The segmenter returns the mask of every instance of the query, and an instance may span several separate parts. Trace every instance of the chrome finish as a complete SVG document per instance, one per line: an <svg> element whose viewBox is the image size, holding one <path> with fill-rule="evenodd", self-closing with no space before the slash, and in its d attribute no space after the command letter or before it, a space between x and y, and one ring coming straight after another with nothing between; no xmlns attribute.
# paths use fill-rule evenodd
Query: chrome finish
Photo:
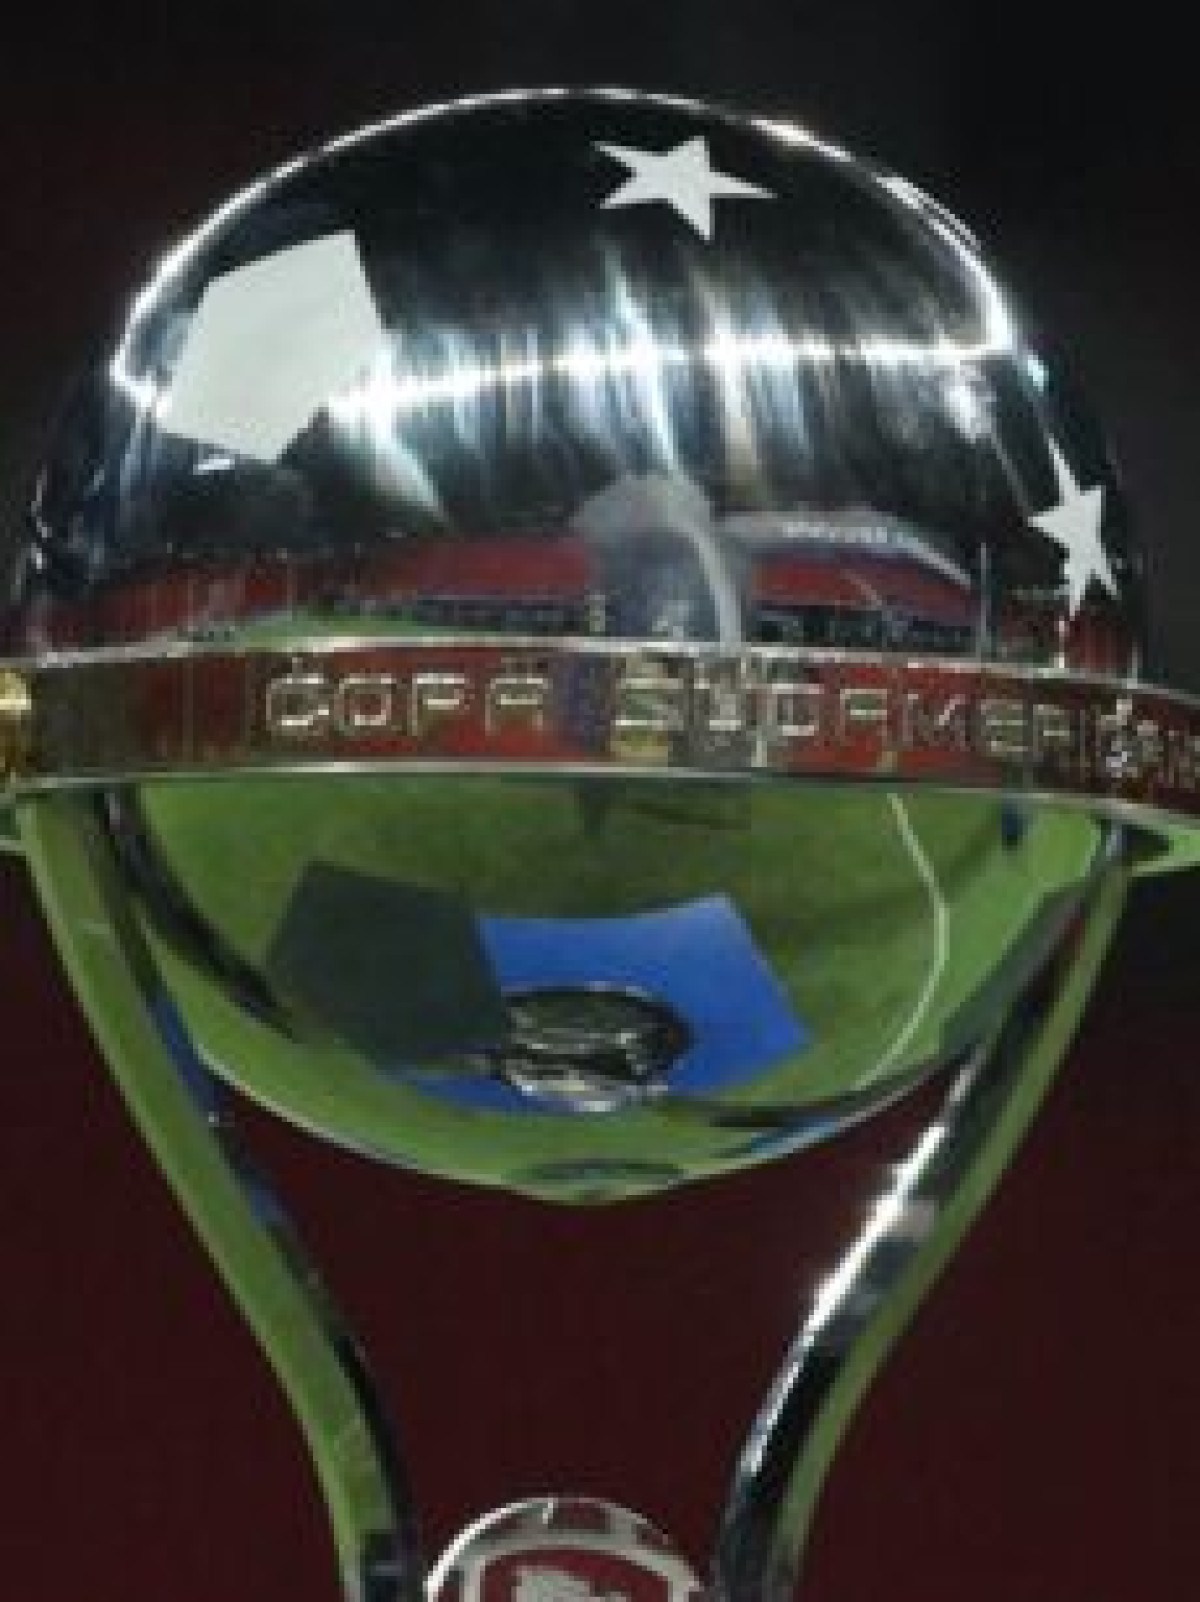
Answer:
<svg viewBox="0 0 1200 1602"><path fill-rule="evenodd" d="M673 99L610 91L485 96L400 117L323 145L237 194L164 258L66 409L16 550L0 637L0 774L66 966L134 1115L281 1377L314 1452L353 1602L415 1602L422 1583L413 1516L370 1386L267 1191L234 1148L215 1079L315 1133L395 1164L574 1204L648 1193L803 1149L942 1076L944 1103L812 1307L745 1447L721 1530L713 1585L730 1602L790 1595L811 1510L840 1430L880 1357L998 1175L1066 1046L1114 927L1130 871L1187 865L1200 849L1200 701L1145 680L1144 560L1104 441L1064 374L1025 328L966 227L917 189L794 126Z"/></svg>
<svg viewBox="0 0 1200 1602"><path fill-rule="evenodd" d="M161 984L130 906L108 823L94 797L63 797L18 811L23 843L62 959L132 1117L272 1366L307 1440L330 1514L346 1602L423 1602L423 1571L414 1503L407 1489L390 1424L361 1354L303 1251L275 1191L243 1148L224 1089L195 1051L182 1020Z"/></svg>
<svg viewBox="0 0 1200 1602"><path fill-rule="evenodd" d="M212 633L271 618L303 635L312 616L550 636L835 644L1133 674L1141 669L1143 563L1105 444L1064 373L1027 331L967 228L914 186L792 126L662 97L607 91L488 96L400 118L315 149L232 197L160 261L111 347L77 386L42 474L14 574L10 653Z"/></svg>
<svg viewBox="0 0 1200 1602"><path fill-rule="evenodd" d="M58 656L20 666L33 708L23 714L25 761L12 782L28 791L156 778L392 770L547 771L564 777L599 772L741 777L776 774L811 780L858 780L1060 799L1155 830L1200 818L1200 700L1125 680L1035 667L813 647L626 645L491 638L393 640L335 636L232 651L213 646L136 647Z"/></svg>
<svg viewBox="0 0 1200 1602"><path fill-rule="evenodd" d="M703 1592L695 1572L663 1533L634 1512L615 1504L584 1497L542 1496L505 1507L475 1522L454 1541L429 1575L429 1602L467 1602L478 1597L501 1602L702 1602Z"/></svg>
<svg viewBox="0 0 1200 1602"><path fill-rule="evenodd" d="M489 1558L485 1535L519 1512L521 1550L540 1547L524 1513L537 1508L540 1522L583 1504L555 1496L489 1517L453 1545L424 1586L418 1555L415 1506L404 1487L377 1397L351 1341L295 1240L275 1196L241 1151L220 1087L187 1042L186 1026L162 988L138 918L130 916L121 847L95 803L77 795L23 802L20 813L24 841L65 962L136 1119L274 1365L309 1436L332 1510L348 1602L414 1602L457 1595L443 1588L464 1566ZM1093 864L1085 895L1048 905L1011 1016L994 1040L952 1072L943 1104L877 1203L861 1235L823 1286L757 1419L742 1455L723 1519L711 1595L740 1598L790 1598L812 1509L842 1425L889 1343L1002 1171L1058 1062L1086 999L1125 894L1120 842L1115 838ZM671 1585L688 1582L686 1564L670 1559ZM591 1537L567 1535L567 1549L596 1544Z"/></svg>
<svg viewBox="0 0 1200 1602"><path fill-rule="evenodd" d="M876 1200L859 1236L816 1294L745 1442L725 1506L714 1561L712 1592L717 1598L791 1602L817 1496L846 1417L932 1278L945 1262L1005 1166L1050 1079L1088 991L1124 897L1119 843L1112 842L1108 864L1099 864L1091 890L1080 907L1053 912L1043 933L1049 958L1018 996L997 1037L950 1077L940 1106Z"/></svg>

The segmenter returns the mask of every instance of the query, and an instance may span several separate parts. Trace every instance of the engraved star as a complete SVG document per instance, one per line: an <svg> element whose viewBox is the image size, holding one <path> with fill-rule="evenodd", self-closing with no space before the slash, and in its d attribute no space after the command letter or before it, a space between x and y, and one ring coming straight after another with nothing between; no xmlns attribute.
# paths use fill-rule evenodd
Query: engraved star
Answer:
<svg viewBox="0 0 1200 1602"><path fill-rule="evenodd" d="M1115 597L1120 593L1100 538L1103 510L1103 486L1098 484L1082 490L1063 455L1051 439L1050 448L1059 494L1057 503L1027 520L1061 547L1064 553L1064 574L1068 588L1070 616L1074 618L1093 579L1098 579Z"/></svg>
<svg viewBox="0 0 1200 1602"><path fill-rule="evenodd" d="M602 202L605 209L650 203L668 204L707 240L713 236L713 200L729 197L775 199L772 191L712 168L705 138L696 136L663 153L614 144L596 143L596 148L624 164L632 175Z"/></svg>

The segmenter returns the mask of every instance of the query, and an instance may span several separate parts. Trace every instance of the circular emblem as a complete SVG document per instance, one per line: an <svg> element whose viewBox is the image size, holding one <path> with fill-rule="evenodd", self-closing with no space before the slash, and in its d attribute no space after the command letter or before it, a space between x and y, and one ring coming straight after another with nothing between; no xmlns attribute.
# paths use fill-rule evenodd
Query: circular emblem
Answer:
<svg viewBox="0 0 1200 1602"><path fill-rule="evenodd" d="M427 1588L430 1602L701 1602L704 1591L693 1569L663 1534L640 1516L616 1504L585 1498L539 1497L515 1504L485 1516L456 1539L433 1570Z"/></svg>

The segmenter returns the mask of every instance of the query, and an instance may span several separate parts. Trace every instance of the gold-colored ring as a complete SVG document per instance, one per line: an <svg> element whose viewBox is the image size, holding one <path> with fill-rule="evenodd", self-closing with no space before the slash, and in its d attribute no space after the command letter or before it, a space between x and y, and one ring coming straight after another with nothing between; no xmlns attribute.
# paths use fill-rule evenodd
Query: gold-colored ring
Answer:
<svg viewBox="0 0 1200 1602"><path fill-rule="evenodd" d="M32 694L27 680L18 672L0 667L0 781L7 782L19 776L27 761L30 751L32 724Z"/></svg>
<svg viewBox="0 0 1200 1602"><path fill-rule="evenodd" d="M833 648L562 641L482 636L414 638L350 634L238 646L181 642L168 647L65 653L3 665L5 760L13 788L26 792L174 777L213 777L255 772L469 769L761 776L989 791L1083 807L1190 843L1189 861L1200 851L1200 700L1159 686L1019 664L948 658L908 658Z"/></svg>

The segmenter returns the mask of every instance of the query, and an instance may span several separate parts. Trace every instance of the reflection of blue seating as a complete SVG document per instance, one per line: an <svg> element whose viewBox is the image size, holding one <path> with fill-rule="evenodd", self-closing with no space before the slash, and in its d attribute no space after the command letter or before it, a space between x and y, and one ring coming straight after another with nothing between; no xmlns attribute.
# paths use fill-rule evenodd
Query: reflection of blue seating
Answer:
<svg viewBox="0 0 1200 1602"><path fill-rule="evenodd" d="M805 1047L810 1037L728 897L713 896L675 907L622 918L562 919L482 917L478 925L483 946L501 990L509 994L532 989L611 985L639 992L665 1005L689 1026L693 1042L669 1074L673 1090L704 1097L745 1081ZM421 1076L422 1089L461 1104L481 1108L542 1110L519 1092L499 1082Z"/></svg>

